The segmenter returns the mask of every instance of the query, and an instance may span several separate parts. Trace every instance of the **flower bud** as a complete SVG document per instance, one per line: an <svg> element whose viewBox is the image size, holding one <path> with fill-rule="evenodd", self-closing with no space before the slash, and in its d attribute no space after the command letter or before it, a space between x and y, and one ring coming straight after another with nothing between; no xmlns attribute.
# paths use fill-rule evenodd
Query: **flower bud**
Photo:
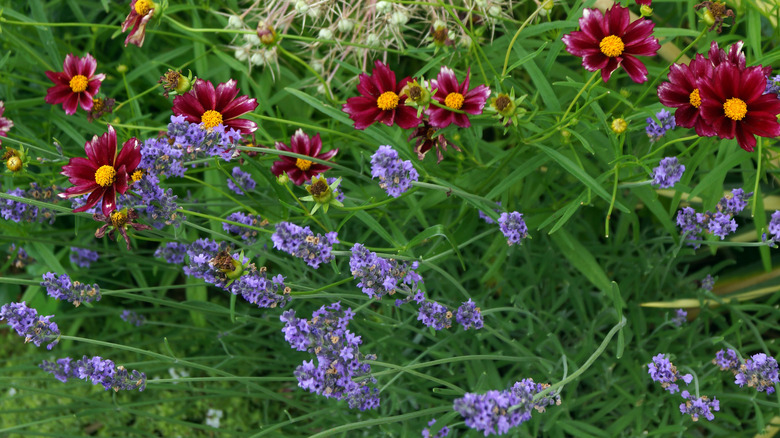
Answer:
<svg viewBox="0 0 780 438"><path fill-rule="evenodd" d="M617 118L612 121L611 126L612 131L616 134L621 134L625 132L627 128L627 122L622 118Z"/></svg>
<svg viewBox="0 0 780 438"><path fill-rule="evenodd" d="M239 29L243 27L243 23L242 18L236 15L231 15L228 20L228 28L235 29Z"/></svg>
<svg viewBox="0 0 780 438"><path fill-rule="evenodd" d="M287 185L290 180L286 172L282 172L276 179L277 183L280 185Z"/></svg>
<svg viewBox="0 0 780 438"><path fill-rule="evenodd" d="M644 5L643 4L640 8L640 13L642 17L648 17L652 15L653 14L653 10L650 6Z"/></svg>

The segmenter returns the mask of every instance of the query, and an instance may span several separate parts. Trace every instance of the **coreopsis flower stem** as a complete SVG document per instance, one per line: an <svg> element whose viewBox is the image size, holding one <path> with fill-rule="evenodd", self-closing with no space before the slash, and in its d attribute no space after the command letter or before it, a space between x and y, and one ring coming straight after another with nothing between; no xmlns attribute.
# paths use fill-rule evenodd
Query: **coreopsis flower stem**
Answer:
<svg viewBox="0 0 780 438"><path fill-rule="evenodd" d="M162 85L158 83L149 88L135 95L127 94L132 96L127 100L116 105L113 110L115 112L119 110L123 106L136 100L141 97L154 91ZM113 124L116 126L121 126L117 124ZM123 81L125 77L123 73ZM165 129L160 129L163 130Z"/></svg>
<svg viewBox="0 0 780 438"><path fill-rule="evenodd" d="M544 390L536 394L533 399L535 401L540 399L577 378L587 370L606 349L612 337L622 329L626 325L627 321L624 315L621 321L614 326L608 333L605 338L596 350L586 361L586 362L570 375L562 380L550 386ZM563 363L566 363L565 358Z"/></svg>
<svg viewBox="0 0 780 438"><path fill-rule="evenodd" d="M759 194L759 182L761 178L762 152L762 143L763 145L762 137L759 136L757 139L757 160L756 175L756 179L754 187L754 193ZM755 196L753 199L753 204L751 210L751 217L755 217L756 207L759 200L760 196ZM761 201L763 202L763 198Z"/></svg>
<svg viewBox="0 0 780 438"><path fill-rule="evenodd" d="M657 87L654 86L659 80L662 76L666 75L672 65L678 62L681 57L689 50L700 40L708 33L706 27L699 35L696 39L683 49L682 49L678 55L670 65L667 68L663 70L657 75L655 77L651 83L645 86L643 93L634 101L634 108L639 107L642 101L651 90L657 93Z"/></svg>
<svg viewBox="0 0 780 438"><path fill-rule="evenodd" d="M534 20L542 8L542 3L540 3L536 10L528 17L518 29L510 42L506 53L503 67L500 79L501 84L506 77L508 65L512 49L521 32L530 22Z"/></svg>
<svg viewBox="0 0 780 438"><path fill-rule="evenodd" d="M661 151L668 146L678 143L684 143L691 140L695 140L694 145L704 138L697 135L693 135L691 136L685 137L672 140L664 144L659 147L654 149L649 153L641 158L639 162L644 162Z"/></svg>
<svg viewBox="0 0 780 438"><path fill-rule="evenodd" d="M289 184L285 184L284 186L290 194L296 201L303 210L306 217L310 218L313 221L322 229L326 231L331 230L323 224L315 217L311 214L309 210L300 200L293 192Z"/></svg>
<svg viewBox="0 0 780 438"><path fill-rule="evenodd" d="M406 196L409 192L401 194L400 198L393 198L391 197L382 201L371 204L365 204L360 206L350 207L340 207L336 206L337 209L347 211L356 211L365 210L377 207L397 200ZM373 198L370 199L373 200Z"/></svg>
<svg viewBox="0 0 780 438"><path fill-rule="evenodd" d="M613 189L610 203L605 222L605 238L609 238L609 225L611 217L611 214L615 205L618 186L619 174L619 166L617 163L613 169L614 177Z"/></svg>
<svg viewBox="0 0 780 438"><path fill-rule="evenodd" d="M593 82L600 73L599 71L595 71L588 80L579 91L566 110L560 120L563 122L566 118L569 113L582 94Z"/></svg>

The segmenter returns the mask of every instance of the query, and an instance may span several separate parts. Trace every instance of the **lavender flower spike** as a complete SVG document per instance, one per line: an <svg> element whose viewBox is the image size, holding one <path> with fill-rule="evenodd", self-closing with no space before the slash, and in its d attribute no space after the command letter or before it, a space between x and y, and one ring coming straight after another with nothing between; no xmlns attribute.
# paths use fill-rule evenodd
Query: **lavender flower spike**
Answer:
<svg viewBox="0 0 780 438"><path fill-rule="evenodd" d="M698 421L700 416L704 416L708 421L712 421L714 418L712 411L719 411L719 402L715 397L711 402L707 396L702 396L696 399L685 389L681 394L681 395L686 401L680 404L679 408L682 414L690 414L694 422Z"/></svg>
<svg viewBox="0 0 780 438"><path fill-rule="evenodd" d="M760 392L765 391L768 395L775 392L774 385L779 382L778 369L778 362L773 358L763 353L759 353L746 360L745 364L741 365L736 375L735 383L741 386L746 385L754 388Z"/></svg>
<svg viewBox="0 0 780 438"><path fill-rule="evenodd" d="M55 315L43 316L39 316L35 308L29 308L25 302L17 303L12 302L4 305L0 309L0 320L4 320L16 331L19 336L25 336L25 342L32 342L37 348L44 342L49 342L46 349L50 350L59 342L60 332L56 323L49 321Z"/></svg>
<svg viewBox="0 0 780 438"><path fill-rule="evenodd" d="M54 375L56 379L64 383L69 379L80 379L90 381L93 385L102 384L106 390L112 389L116 391L123 390L135 390L144 391L146 383L146 375L136 370L130 372L122 366L116 366L113 361L96 356L90 358L83 356L82 360L74 361L68 357L59 359L55 362L43 361L39 367L45 371Z"/></svg>
<svg viewBox="0 0 780 438"><path fill-rule="evenodd" d="M411 183L418 180L419 175L409 160L401 160L397 152L391 146L382 145L371 158L372 172L372 178L379 178L381 187L387 192L389 196L396 198L411 188Z"/></svg>
<svg viewBox="0 0 780 438"><path fill-rule="evenodd" d="M330 262L333 258L331 253L333 245L339 243L336 232L331 232L327 233L323 236L319 234L315 236L309 227L301 227L289 222L281 222L276 226L276 230L272 237L274 248L305 260L308 265L316 269L318 268L320 264Z"/></svg>
<svg viewBox="0 0 780 438"><path fill-rule="evenodd" d="M667 390L672 394L679 391L678 385L674 382L678 379L683 380L687 385L692 381L693 377L692 374L680 375L675 366L667 359L666 359L664 354L658 354L652 358L652 362L648 364L648 372L653 380L661 383L662 387Z"/></svg>
<svg viewBox="0 0 780 438"><path fill-rule="evenodd" d="M499 218L498 224L499 223L501 231L507 239L508 245L521 244L522 240L528 236L528 229L523 218L523 214L516 211L509 213L502 213Z"/></svg>
<svg viewBox="0 0 780 438"><path fill-rule="evenodd" d="M48 295L56 299L67 301L78 307L82 302L89 303L95 301L99 301L101 298L100 287L96 284L90 285L71 280L68 274L63 274L58 277L54 272L48 272L42 276L41 286L46 288Z"/></svg>
<svg viewBox="0 0 780 438"><path fill-rule="evenodd" d="M685 166L679 163L677 157L666 157L660 161L659 166L653 169L653 177L652 184L657 185L661 188L670 188L680 181L685 170Z"/></svg>

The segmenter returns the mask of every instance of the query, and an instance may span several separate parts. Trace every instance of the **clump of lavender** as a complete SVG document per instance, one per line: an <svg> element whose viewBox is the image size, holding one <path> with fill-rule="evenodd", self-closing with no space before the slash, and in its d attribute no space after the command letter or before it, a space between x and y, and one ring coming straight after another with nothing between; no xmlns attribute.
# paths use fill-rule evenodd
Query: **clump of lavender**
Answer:
<svg viewBox="0 0 780 438"><path fill-rule="evenodd" d="M745 361L745 364L740 365L739 369L736 375L735 383L741 386L754 387L757 391L771 394L775 392L774 385L780 381L778 374L778 363L774 358L762 353L758 353Z"/></svg>
<svg viewBox="0 0 780 438"><path fill-rule="evenodd" d="M249 173L244 171L239 167L237 166L232 169L232 178L227 179L227 184L230 189L237 194L244 195L244 190L250 191L256 187L256 183Z"/></svg>
<svg viewBox="0 0 780 438"><path fill-rule="evenodd" d="M709 273L706 277L701 280L700 288L705 290L712 291L714 287L715 281L715 280Z"/></svg>
<svg viewBox="0 0 780 438"><path fill-rule="evenodd" d="M211 129L203 129L199 123L190 123L186 121L184 116L177 116L173 115L168 126L168 141L173 143L173 146L183 151L185 161L192 161L197 159L218 156L227 161L238 155L237 146L241 138L240 132L232 128L226 131L224 125L220 124Z"/></svg>
<svg viewBox="0 0 780 438"><path fill-rule="evenodd" d="M90 250L85 248L71 247L70 259L71 263L77 266L84 268L89 268L92 263L96 262L99 258L99 254L95 251Z"/></svg>
<svg viewBox="0 0 780 438"><path fill-rule="evenodd" d="M752 196L753 192L745 194L742 189L733 189L730 197L723 197L719 202L717 206L718 211L714 213L710 211L703 213L696 213L694 209L690 207L685 207L677 212L677 224L681 229L681 234L686 235L687 239L697 241L701 240L705 230L722 240L728 235L736 231L737 224L733 217L744 209L747 205L747 200ZM687 243L695 248L701 247L699 242L689 242Z"/></svg>
<svg viewBox="0 0 780 438"><path fill-rule="evenodd" d="M258 231L232 224L227 223L223 223L223 230L232 234L238 235L248 244L252 244L257 241ZM227 216L227 220L240 223L247 226L258 227L264 226L267 222L261 219L259 215L246 214L241 212L234 212Z"/></svg>
<svg viewBox="0 0 780 438"><path fill-rule="evenodd" d="M452 313L446 306L434 301L425 301L419 308L417 319L423 323L424 325L438 330L447 329L451 327Z"/></svg>
<svg viewBox="0 0 780 438"><path fill-rule="evenodd" d="M0 216L4 219L19 223L42 222L47 221L52 225L56 217L55 211L31 205L24 202L10 199L2 199L0 202ZM15 188L7 191L6 194L22 198L33 199L44 202L55 203L60 199L56 197L56 193L61 191L59 187L53 186L44 188L35 183L30 183L30 189L25 191L20 188Z"/></svg>
<svg viewBox="0 0 780 438"><path fill-rule="evenodd" d="M646 131L647 134L650 139L651 143L658 141L670 130L674 129L676 126L675 117L668 111L662 110L655 115L658 121L650 117L646 119L647 124Z"/></svg>
<svg viewBox="0 0 780 438"><path fill-rule="evenodd" d="M443 426L435 435L431 435L429 428L434 426L437 420L434 418L427 423L427 427L422 430L422 438L443 438L449 435L450 430L448 426Z"/></svg>
<svg viewBox="0 0 780 438"><path fill-rule="evenodd" d="M685 166L679 163L677 157L666 157L660 161L659 166L653 169L653 177L652 184L657 185L661 188L670 188L680 181L685 170Z"/></svg>
<svg viewBox="0 0 780 438"><path fill-rule="evenodd" d="M467 393L453 402L453 410L457 411L464 418L466 426L484 433L485 437L491 434L501 435L508 433L510 429L530 420L533 408L542 413L546 407L553 404L560 405L561 401L558 392L553 392L534 402L534 395L546 389L549 385L536 383L531 379L525 379L514 384L510 389L502 391L492 390L484 394Z"/></svg>
<svg viewBox="0 0 780 438"><path fill-rule="evenodd" d="M462 326L466 331L470 328L481 329L484 325L483 317L480 308L469 298L468 302L464 302L457 310L456 315L456 322Z"/></svg>
<svg viewBox="0 0 780 438"><path fill-rule="evenodd" d="M666 359L664 354L658 354L652 358L652 362L648 364L648 372L653 380L659 382L664 389L668 390L672 394L679 391L679 387L675 382L679 379L683 380L687 386L692 381L693 377L691 374L681 375L673 364L667 359Z"/></svg>
<svg viewBox="0 0 780 438"><path fill-rule="evenodd" d="M390 146L382 145L371 158L372 172L372 178L379 178L381 187L392 197L397 198L411 187L412 182L418 180L418 174L409 160L401 160L397 152Z"/></svg>
<svg viewBox="0 0 780 438"><path fill-rule="evenodd" d="M137 327L143 326L146 322L146 317L134 311L125 309L120 315L120 318L124 321L129 323Z"/></svg>
<svg viewBox="0 0 780 438"><path fill-rule="evenodd" d="M12 302L4 305L0 308L0 320L5 320L8 326L14 329L19 336L25 337L25 343L31 342L38 348L42 343L47 342L47 349L50 350L59 342L60 332L56 323L49 320L55 315L43 316L38 315L37 310L33 308L28 307L25 302L16 303Z"/></svg>
<svg viewBox="0 0 780 438"><path fill-rule="evenodd" d="M96 284L89 285L76 281L72 281L67 273L59 276L51 271L42 276L43 281L39 284L46 289L48 295L56 299L67 301L78 307L82 302L87 303L101 300L100 287Z"/></svg>
<svg viewBox="0 0 780 438"><path fill-rule="evenodd" d="M722 371L729 370L735 374L738 372L741 362L736 352L732 349L725 350L721 349L716 355L712 362L718 366Z"/></svg>
<svg viewBox="0 0 780 438"><path fill-rule="evenodd" d="M192 277L202 279L208 283L217 285L219 287L226 282L223 279L222 284L218 284L221 276L219 271L212 266L211 262L220 250L220 246L216 241L205 238L195 240L188 248L187 246L186 253L190 262L183 268L185 275Z"/></svg>
<svg viewBox="0 0 780 438"><path fill-rule="evenodd" d="M339 243L336 232L327 232L324 237L320 234L314 235L309 226L301 227L289 222L281 222L276 225L276 230L271 237L274 244L274 248L287 253L296 257L302 258L308 265L316 269L323 263L329 263L333 258L331 253L333 245Z"/></svg>
<svg viewBox="0 0 780 438"><path fill-rule="evenodd" d="M528 234L528 229L521 213L514 211L515 212L501 214L498 221L501 231L507 239L508 245L518 244L519 246L522 242L522 239L526 238Z"/></svg>
<svg viewBox="0 0 780 438"><path fill-rule="evenodd" d="M712 411L719 411L719 402L716 397L711 400L706 396L702 396L698 398L694 398L686 389L681 392L681 397L687 401L681 403L679 407L682 414L690 414L693 421L698 421L700 416L704 416L708 421L712 421L714 418Z"/></svg>
<svg viewBox="0 0 780 438"><path fill-rule="evenodd" d="M169 242L160 245L153 255L156 257L165 259L167 263L176 264L180 264L184 263L187 249L187 245L176 242Z"/></svg>
<svg viewBox="0 0 780 438"><path fill-rule="evenodd" d="M482 211L478 209L478 213L479 217L489 224L493 224L496 223L492 218ZM501 213L500 209L495 209L494 211L500 215ZM501 202L500 201L495 204L500 207L501 206Z"/></svg>
<svg viewBox="0 0 780 438"><path fill-rule="evenodd" d="M70 379L79 379L89 381L94 385L102 384L106 390L112 389L116 391L123 390L135 390L144 391L146 383L146 375L136 370L130 372L122 366L116 366L113 361L96 356L90 358L83 356L82 360L74 361L68 357L56 360L55 362L43 361L39 367L48 373L53 374L55 378L63 383Z"/></svg>
<svg viewBox="0 0 780 438"><path fill-rule="evenodd" d="M687 320L687 313L685 310L681 309L677 309L676 311L676 315L671 320L672 324L676 326L677 327L681 327Z"/></svg>
<svg viewBox="0 0 780 438"><path fill-rule="evenodd" d="M413 296L419 292L419 285L422 281L422 277L415 271L419 265L416 261L411 263L401 262L394 259L385 259L370 251L361 244L357 243L351 248L350 267L351 273L355 279L359 279L358 287L371 298L381 299L384 295L393 295L398 289L402 290L410 296Z"/></svg>
<svg viewBox="0 0 780 438"><path fill-rule="evenodd" d="M349 322L355 315L351 308L343 309L339 301L329 306L323 306L313 313L311 320L296 318L294 310L285 311L280 318L286 324L282 331L291 347L299 351L306 351L316 356L317 364L313 361L305 361L296 369L295 374L301 388L325 397L340 400L346 399L350 408L357 408L361 410L374 409L379 407L378 389L369 387L377 381L370 373L370 365L362 360L376 360L376 355L362 355L359 350L362 340L347 329Z"/></svg>
<svg viewBox="0 0 780 438"><path fill-rule="evenodd" d="M160 138L151 138L146 140L141 147L141 154L142 158L138 167L148 173L159 176L170 177L172 176L181 177L185 174L186 168L183 164L183 160L184 152L181 146L171 141L166 137Z"/></svg>
<svg viewBox="0 0 780 438"><path fill-rule="evenodd" d="M771 219L768 225L768 232L772 235L772 239L776 241L780 239L780 209L771 215Z"/></svg>
<svg viewBox="0 0 780 438"><path fill-rule="evenodd" d="M291 299L290 295L291 289L284 284L284 277L280 274L275 276L269 280L267 276L267 272L265 266L255 270L253 265L248 271L228 286L227 290L235 295L241 295L245 300L262 308L269 308L284 307Z"/></svg>
<svg viewBox="0 0 780 438"><path fill-rule="evenodd" d="M159 186L160 182L158 176L151 174L146 174L138 181L133 185L140 198L139 210L145 213L148 221L156 228L160 229L167 225L179 226L187 218L179 212L180 208L177 202L178 197L174 195L172 189L164 189Z"/></svg>

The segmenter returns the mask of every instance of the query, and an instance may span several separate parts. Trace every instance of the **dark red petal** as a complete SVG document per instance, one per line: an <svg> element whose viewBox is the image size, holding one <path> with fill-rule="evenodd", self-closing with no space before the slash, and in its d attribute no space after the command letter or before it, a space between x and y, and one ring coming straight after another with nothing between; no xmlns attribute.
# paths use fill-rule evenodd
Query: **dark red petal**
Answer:
<svg viewBox="0 0 780 438"><path fill-rule="evenodd" d="M632 47L636 47L636 45L643 44L648 41L654 41L657 45L657 40L651 36L654 29L654 24L651 20L643 19L638 19L631 23L627 26L624 33L620 36L624 43L626 52Z"/></svg>
<svg viewBox="0 0 780 438"><path fill-rule="evenodd" d="M579 24L583 35L582 36L596 42L598 44L607 35L602 27L601 23L604 21L604 17L599 9L583 9L583 15L579 20Z"/></svg>
<svg viewBox="0 0 780 438"><path fill-rule="evenodd" d="M124 166L128 172L132 173L136 169L142 158L140 150L140 143L134 136L125 142L115 161L114 167Z"/></svg>
<svg viewBox="0 0 780 438"><path fill-rule="evenodd" d="M310 178L302 171L299 168L295 167L287 172L292 182L296 185L300 185Z"/></svg>
<svg viewBox="0 0 780 438"><path fill-rule="evenodd" d="M396 77L394 72L386 65L377 60L375 63L375 67L372 73L372 78L381 94L386 91L394 91L396 88Z"/></svg>
<svg viewBox="0 0 780 438"><path fill-rule="evenodd" d="M106 189L100 186L100 188L92 192L87 199L86 203L83 206L73 210L75 212L82 212L94 207L103 195ZM72 196L77 195L74 193L72 194L68 194L68 196Z"/></svg>
<svg viewBox="0 0 780 438"><path fill-rule="evenodd" d="M202 79L198 79L190 92L193 93L204 109L204 113L207 110L214 110L216 103L216 90L211 82Z"/></svg>
<svg viewBox="0 0 780 438"><path fill-rule="evenodd" d="M70 79L75 76L79 74L79 66L80 62L79 58L71 53L66 56L63 64L64 72L68 79Z"/></svg>
<svg viewBox="0 0 780 438"><path fill-rule="evenodd" d="M566 50L573 55L578 56L583 56L591 54L601 53L599 48L599 42L587 37L584 32L578 31L574 31L569 34L564 36L562 39L566 46Z"/></svg>
<svg viewBox="0 0 780 438"><path fill-rule="evenodd" d="M738 97L747 103L751 102L762 96L766 88L766 84L767 80L760 66L756 66L754 67L750 67L741 72L740 91L737 97ZM748 107L750 110L750 105Z"/></svg>
<svg viewBox="0 0 780 438"><path fill-rule="evenodd" d="M748 152L752 152L756 144L756 138L752 133L748 131L746 124L742 123L738 123L736 127L736 138L740 147Z"/></svg>
<svg viewBox="0 0 780 438"><path fill-rule="evenodd" d="M309 153L307 155L314 157L320 153L322 146L322 142L319 132L313 137L311 138L310 143Z"/></svg>
<svg viewBox="0 0 780 438"><path fill-rule="evenodd" d="M96 183L78 179L74 178L71 180L76 179L79 183L73 186L66 189L64 193L65 197L69 197L81 195L92 192L102 188Z"/></svg>
<svg viewBox="0 0 780 438"><path fill-rule="evenodd" d="M376 119L377 122L383 123L388 126L392 126L394 122L395 118L395 110L387 110L383 111L380 111Z"/></svg>
<svg viewBox="0 0 780 438"><path fill-rule="evenodd" d="M609 64L611 59L599 51L592 55L587 55L583 56L582 64L585 69L589 71L594 72L606 68Z"/></svg>
<svg viewBox="0 0 780 438"><path fill-rule="evenodd" d="M601 69L601 73L603 81L607 82L611 76L612 73L617 69L619 65L619 61L615 58L608 58L608 62L606 66Z"/></svg>
<svg viewBox="0 0 780 438"><path fill-rule="evenodd" d="M98 92L102 83L100 79L94 79L90 81L89 80L87 89L85 91L90 97L91 98Z"/></svg>
<svg viewBox="0 0 780 438"><path fill-rule="evenodd" d="M623 36L630 23L630 16L628 8L623 7L618 4L615 4L605 12L608 29L607 35Z"/></svg>
<svg viewBox="0 0 780 438"><path fill-rule="evenodd" d="M329 160L338 153L339 149L337 148L320 154L316 155L316 158L323 160Z"/></svg>
<svg viewBox="0 0 780 438"><path fill-rule="evenodd" d="M115 190L119 193L123 194L127 191L128 187L128 178L127 169L124 165L118 168L114 183Z"/></svg>
<svg viewBox="0 0 780 438"><path fill-rule="evenodd" d="M69 177L74 177L86 180L94 181L94 176L97 169L94 163L82 157L75 157L70 159L69 163L62 167L62 171L61 174Z"/></svg>
<svg viewBox="0 0 780 438"><path fill-rule="evenodd" d="M240 96L239 98L231 102L220 111L223 117L223 120L227 120L232 119L253 111L257 108L258 104L256 99L245 96Z"/></svg>
<svg viewBox="0 0 780 438"><path fill-rule="evenodd" d="M395 120L399 127L403 129L408 129L417 127L420 123L421 119L417 117L417 110L408 106L404 105L400 106L396 109L396 115Z"/></svg>
<svg viewBox="0 0 780 438"><path fill-rule="evenodd" d="M79 103L82 109L87 112L91 110L93 105L93 101L91 96L88 93L84 92L80 92L82 93L78 93L79 97Z"/></svg>
<svg viewBox="0 0 780 438"><path fill-rule="evenodd" d="M200 123L202 115L205 111L202 104L199 101L191 92L189 92L182 95L179 95L174 98L172 111L176 115L184 115L189 123Z"/></svg>
<svg viewBox="0 0 780 438"><path fill-rule="evenodd" d="M445 66L442 66L436 81L437 95L442 94L444 98L450 93L459 91L459 84L455 75L454 71L449 68Z"/></svg>
<svg viewBox="0 0 780 438"><path fill-rule="evenodd" d="M697 109L691 105L682 105L674 112L676 124L682 127L689 128L694 127L697 121L698 117L698 109Z"/></svg>
<svg viewBox="0 0 780 438"><path fill-rule="evenodd" d="M73 93L71 88L67 85L57 85L52 87L47 90L47 94L45 98L45 101L50 104L56 104L63 103Z"/></svg>
<svg viewBox="0 0 780 438"><path fill-rule="evenodd" d="M231 79L228 82L219 84L216 89L216 94L215 109L223 114L223 118L230 118L225 115L228 106L238 94L239 90L237 87L235 80Z"/></svg>
<svg viewBox="0 0 780 438"><path fill-rule="evenodd" d="M633 56L627 54L623 56L622 66L632 80L637 83L643 83L647 81L647 69L643 63Z"/></svg>
<svg viewBox="0 0 780 438"><path fill-rule="evenodd" d="M357 90L361 95L369 97L373 96L374 98L378 97L381 93L372 80L370 76L364 73L359 74L359 82L357 86Z"/></svg>
<svg viewBox="0 0 780 438"><path fill-rule="evenodd" d="M232 128L238 131L243 135L249 134L257 130L257 125L255 122L245 119L237 119L232 119L222 122L227 128Z"/></svg>
<svg viewBox="0 0 780 438"><path fill-rule="evenodd" d="M58 72L46 71L45 74L50 80L56 84L67 86L70 90L69 84L69 80L64 73Z"/></svg>
<svg viewBox="0 0 780 438"><path fill-rule="evenodd" d="M97 63L95 59L91 54L87 54L82 60L80 67L81 67L81 72L80 74L84 75L87 79L92 79L94 74L96 70Z"/></svg>
<svg viewBox="0 0 780 438"><path fill-rule="evenodd" d="M454 117L453 116L454 113L445 109L437 107L432 107L428 109L429 118L429 122L433 127L442 128L449 126L453 121Z"/></svg>
<svg viewBox="0 0 780 438"><path fill-rule="evenodd" d="M466 95L469 87L470 77L470 68L471 67L467 68L467 73L465 78L462 84L460 84L459 89L460 90L458 90L461 94Z"/></svg>
<svg viewBox="0 0 780 438"><path fill-rule="evenodd" d="M112 211L116 209L116 194L114 185L110 185L105 188L105 192L103 194L102 211L104 215L109 216Z"/></svg>
<svg viewBox="0 0 780 438"><path fill-rule="evenodd" d="M467 92L464 97L464 102L461 110L470 114L481 114L486 103L487 98L490 96L491 90L486 85L481 85Z"/></svg>
<svg viewBox="0 0 780 438"><path fill-rule="evenodd" d="M657 93L659 100L664 106L676 108L677 107L682 107L690 104L690 93L686 93L682 88L669 82L664 82L657 88Z"/></svg>
<svg viewBox="0 0 780 438"><path fill-rule="evenodd" d="M469 117L464 114L456 113L451 113L453 116L453 120L456 125L463 128L467 128L470 127L470 122L468 118Z"/></svg>
<svg viewBox="0 0 780 438"><path fill-rule="evenodd" d="M63 103L63 107L67 115L71 115L75 114L78 108L79 100L79 95L76 93L71 93L66 99Z"/></svg>

